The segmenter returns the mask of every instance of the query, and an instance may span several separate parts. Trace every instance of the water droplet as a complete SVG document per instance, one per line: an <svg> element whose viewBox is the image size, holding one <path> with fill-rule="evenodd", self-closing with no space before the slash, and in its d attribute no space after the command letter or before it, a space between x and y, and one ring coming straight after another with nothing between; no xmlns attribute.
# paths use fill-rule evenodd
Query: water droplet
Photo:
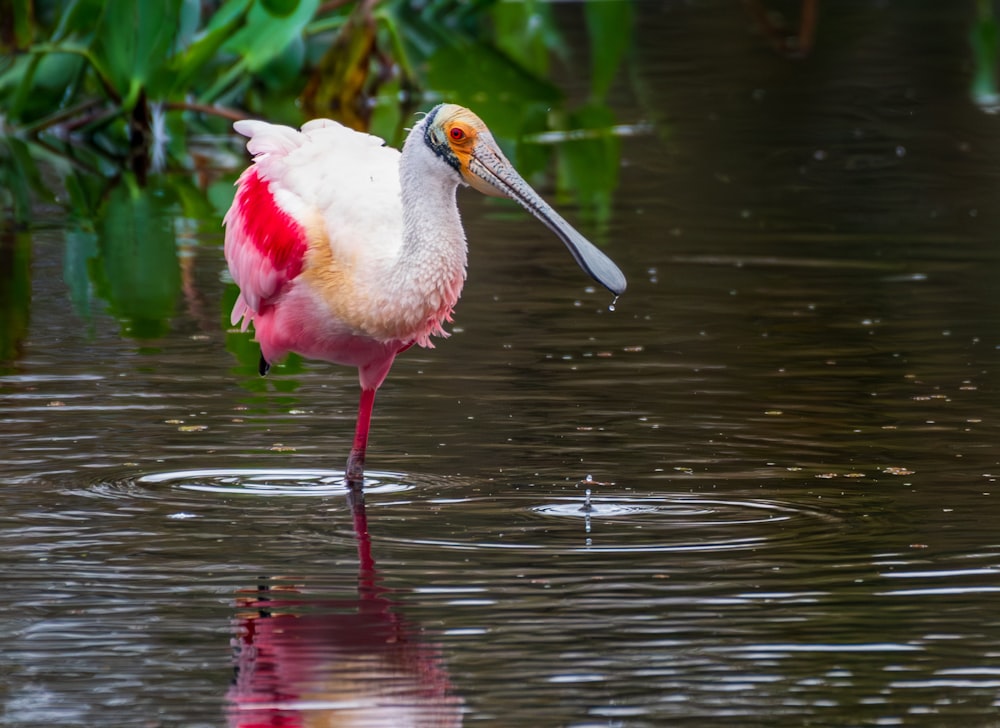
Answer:
<svg viewBox="0 0 1000 728"><path fill-rule="evenodd" d="M591 495L592 491L589 487L585 492L585 498L584 503L581 507L580 510L584 512L589 512L593 510L593 506L591 502ZM588 480L590 479L588 475Z"/></svg>
<svg viewBox="0 0 1000 728"><path fill-rule="evenodd" d="M610 312L614 312L616 309L616 304L618 300L619 296L616 295L611 303L609 304L608 309Z"/></svg>

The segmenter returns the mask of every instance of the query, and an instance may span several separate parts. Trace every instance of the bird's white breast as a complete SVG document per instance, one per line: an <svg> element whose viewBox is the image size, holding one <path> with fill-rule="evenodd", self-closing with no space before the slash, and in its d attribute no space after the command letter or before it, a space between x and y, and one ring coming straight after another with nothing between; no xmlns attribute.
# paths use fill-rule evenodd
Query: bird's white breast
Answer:
<svg viewBox="0 0 1000 728"><path fill-rule="evenodd" d="M308 287L310 296L323 304L344 330L382 341L399 340L429 345L429 336L444 333L440 323L449 318L464 279L465 245L454 197L456 180L433 175L404 175L414 186L406 196L401 191L401 162L405 157L373 136L354 131L328 120L313 120L298 130L252 122L239 131L253 133L249 146L277 204L303 226L308 242L306 265L296 285ZM410 159L422 165L422 155L415 157ZM444 166L434 159L434 169Z"/></svg>

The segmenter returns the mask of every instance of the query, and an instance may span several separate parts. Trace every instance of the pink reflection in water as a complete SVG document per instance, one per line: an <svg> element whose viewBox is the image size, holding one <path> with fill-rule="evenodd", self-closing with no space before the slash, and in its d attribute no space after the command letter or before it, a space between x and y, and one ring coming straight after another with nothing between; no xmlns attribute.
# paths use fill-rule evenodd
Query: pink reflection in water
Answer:
<svg viewBox="0 0 1000 728"><path fill-rule="evenodd" d="M439 647L419 642L419 630L392 612L392 603L378 586L366 523L363 496L358 488L349 495L359 551L359 584L357 600L311 600L305 591L282 580L281 586L264 585L238 600L240 611L237 621L236 676L228 695L230 726L242 728L276 728L332 726L363 726L367 728L400 728L404 726L448 727L462 725L462 701L452 690Z"/></svg>

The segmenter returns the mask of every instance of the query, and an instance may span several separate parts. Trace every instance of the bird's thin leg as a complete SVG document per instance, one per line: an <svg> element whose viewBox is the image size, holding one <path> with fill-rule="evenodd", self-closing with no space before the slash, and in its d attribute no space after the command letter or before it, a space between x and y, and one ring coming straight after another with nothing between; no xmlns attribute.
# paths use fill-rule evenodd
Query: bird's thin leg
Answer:
<svg viewBox="0 0 1000 728"><path fill-rule="evenodd" d="M362 483L364 478L364 462L376 389L363 389L360 398L355 435L352 449L347 462L346 479L348 483Z"/></svg>

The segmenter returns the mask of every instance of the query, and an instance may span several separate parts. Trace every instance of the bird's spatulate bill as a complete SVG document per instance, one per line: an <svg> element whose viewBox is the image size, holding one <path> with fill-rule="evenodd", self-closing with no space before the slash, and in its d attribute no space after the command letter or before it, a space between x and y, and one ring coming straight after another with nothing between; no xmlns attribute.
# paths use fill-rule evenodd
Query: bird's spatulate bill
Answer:
<svg viewBox="0 0 1000 728"><path fill-rule="evenodd" d="M628 284L623 273L612 260L568 223L548 205L544 210L532 210L532 212L564 242L578 264L586 272L595 280L617 296L623 295Z"/></svg>
<svg viewBox="0 0 1000 728"><path fill-rule="evenodd" d="M564 242L581 268L599 283L617 296L623 294L627 286L624 274L612 260L575 229L535 192L497 148L494 144L480 143L474 152L470 165L471 176L466 178L476 189L487 194L501 194L515 200L542 222Z"/></svg>

